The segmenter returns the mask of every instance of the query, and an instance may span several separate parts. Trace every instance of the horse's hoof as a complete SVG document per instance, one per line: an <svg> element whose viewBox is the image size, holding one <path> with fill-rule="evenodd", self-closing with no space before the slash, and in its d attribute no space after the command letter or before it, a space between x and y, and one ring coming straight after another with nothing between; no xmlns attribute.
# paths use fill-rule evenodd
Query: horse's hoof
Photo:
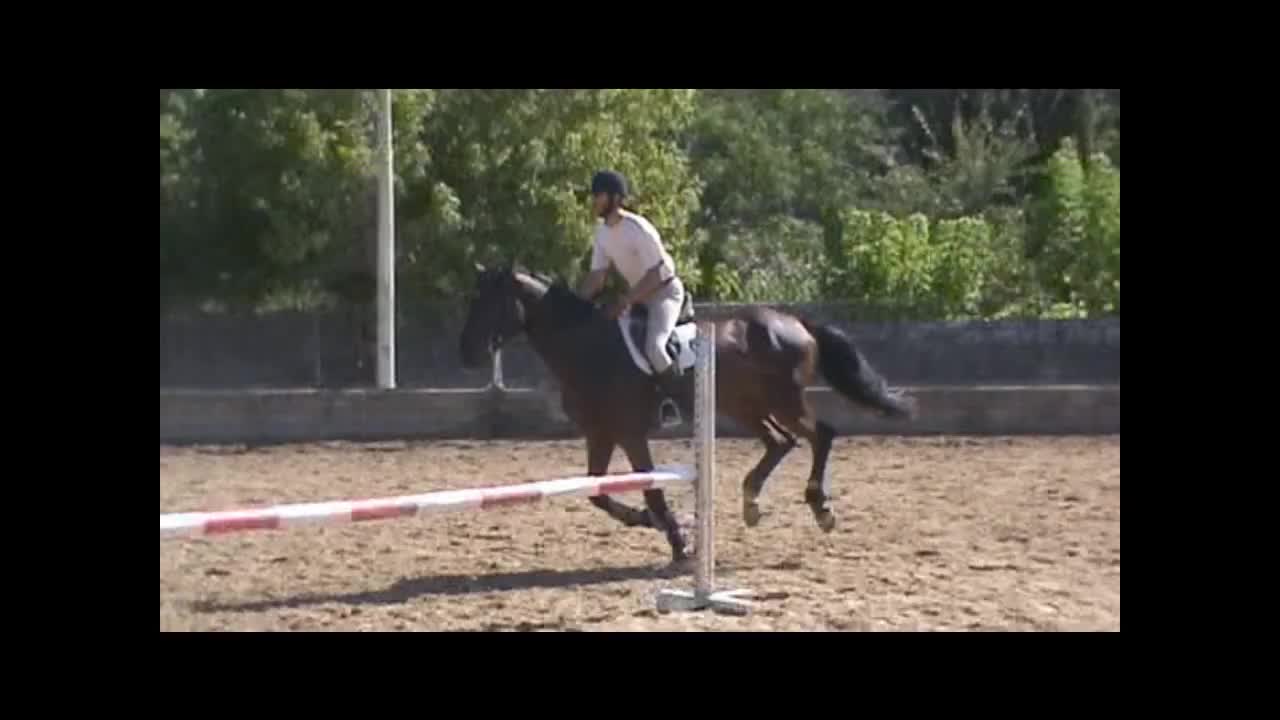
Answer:
<svg viewBox="0 0 1280 720"><path fill-rule="evenodd" d="M691 514L683 514L677 517L677 525L681 536L687 539L696 537L696 528L697 530L696 518Z"/></svg>
<svg viewBox="0 0 1280 720"><path fill-rule="evenodd" d="M694 569L695 560L694 556L685 554L674 558L664 570L668 573L682 574L690 572Z"/></svg>
<svg viewBox="0 0 1280 720"><path fill-rule="evenodd" d="M820 529L825 533L829 533L835 528L837 523L835 514L828 510L819 512L816 516L817 523Z"/></svg>
<svg viewBox="0 0 1280 720"><path fill-rule="evenodd" d="M759 523L763 515L758 505L751 502L751 504L745 504L743 510L743 518L747 527L756 527Z"/></svg>

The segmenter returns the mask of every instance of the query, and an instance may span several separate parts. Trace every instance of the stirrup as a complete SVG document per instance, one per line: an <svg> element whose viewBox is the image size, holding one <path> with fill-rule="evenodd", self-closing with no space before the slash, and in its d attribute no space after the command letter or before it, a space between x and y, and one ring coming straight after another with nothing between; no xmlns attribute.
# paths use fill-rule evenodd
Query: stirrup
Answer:
<svg viewBox="0 0 1280 720"><path fill-rule="evenodd" d="M664 398L661 402L658 409L658 417L660 426L664 429L668 429L677 427L683 424L683 419L678 406L671 398ZM666 412L669 408L670 412Z"/></svg>

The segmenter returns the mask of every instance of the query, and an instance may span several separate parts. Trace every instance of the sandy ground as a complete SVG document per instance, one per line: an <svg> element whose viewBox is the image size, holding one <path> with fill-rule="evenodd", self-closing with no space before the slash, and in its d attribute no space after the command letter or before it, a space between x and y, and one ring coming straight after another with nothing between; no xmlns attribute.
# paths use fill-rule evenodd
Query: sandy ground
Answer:
<svg viewBox="0 0 1280 720"><path fill-rule="evenodd" d="M656 613L654 596L663 587L689 588L692 576L668 573L669 549L653 530L624 528L580 498L560 498L532 506L349 525L160 543L160 629L165 630L566 630L615 631L740 630L1120 630L1120 439L1104 438L839 438L832 455L832 482L840 525L828 536L818 530L801 498L811 456L800 446L775 471L760 502L767 516L754 530L741 523L739 483L763 450L750 440L721 440L718 445L718 586L754 588L762 597L755 612L745 617ZM160 507L161 513L380 496L522 482L583 473L586 455L581 442L504 442L498 441L360 445L329 443L256 449L160 447ZM658 463L692 461L688 440L654 443ZM669 492L676 511L688 519L693 513L692 489ZM611 470L628 470L619 451ZM618 497L642 505L638 493Z"/></svg>

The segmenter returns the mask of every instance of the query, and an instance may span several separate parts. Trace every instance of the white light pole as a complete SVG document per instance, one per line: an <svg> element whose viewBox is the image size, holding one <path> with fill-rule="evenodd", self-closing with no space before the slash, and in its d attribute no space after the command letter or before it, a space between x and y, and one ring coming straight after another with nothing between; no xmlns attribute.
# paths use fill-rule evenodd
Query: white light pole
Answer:
<svg viewBox="0 0 1280 720"><path fill-rule="evenodd" d="M395 267L392 111L391 89L377 90L379 102L378 203L377 312L377 385L381 390L396 388L395 313Z"/></svg>

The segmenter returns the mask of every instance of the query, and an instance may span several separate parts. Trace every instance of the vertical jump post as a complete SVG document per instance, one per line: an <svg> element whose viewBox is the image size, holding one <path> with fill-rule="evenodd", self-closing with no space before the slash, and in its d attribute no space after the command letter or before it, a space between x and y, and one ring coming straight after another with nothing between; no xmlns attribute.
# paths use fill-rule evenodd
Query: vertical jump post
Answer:
<svg viewBox="0 0 1280 720"><path fill-rule="evenodd" d="M699 610L709 608L717 612L745 614L751 610L751 603L738 597L750 593L746 589L716 591L714 578L715 562L715 525L714 521L716 414L716 378L715 323L711 321L699 322L695 346L694 409L693 434L697 476L695 480L697 535L694 592L665 589L658 594L657 607L661 612Z"/></svg>

